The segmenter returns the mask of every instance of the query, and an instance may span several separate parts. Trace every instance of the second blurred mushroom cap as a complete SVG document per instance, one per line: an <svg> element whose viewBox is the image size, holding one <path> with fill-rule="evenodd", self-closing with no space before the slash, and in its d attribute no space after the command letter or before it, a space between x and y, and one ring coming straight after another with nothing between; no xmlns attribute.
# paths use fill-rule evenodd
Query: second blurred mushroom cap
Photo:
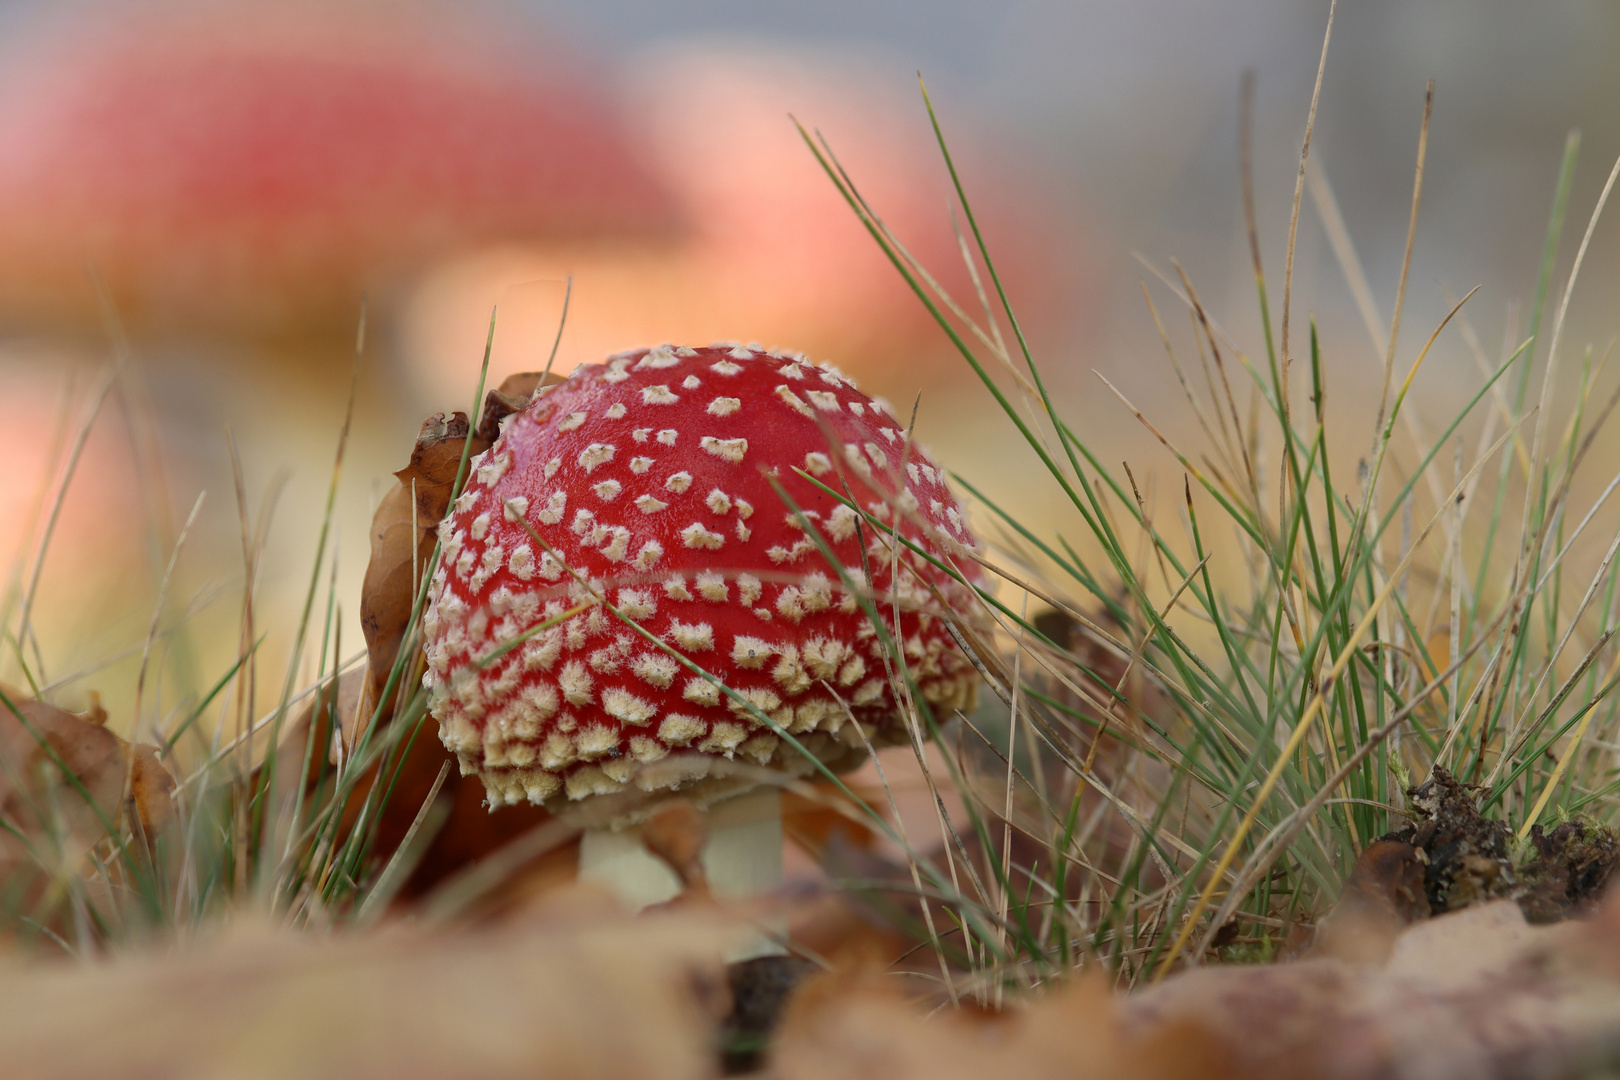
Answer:
<svg viewBox="0 0 1620 1080"><path fill-rule="evenodd" d="M672 202L634 156L617 115L578 63L514 14L480 5L171 2L155 5L96 5L42 18L14 36L0 97L0 319L16 324L79 325L95 317L97 301L86 266L100 273L126 319L168 332L287 337L352 331L362 291L386 292L424 263L459 247L503 239L550 240L657 234L672 226Z"/></svg>

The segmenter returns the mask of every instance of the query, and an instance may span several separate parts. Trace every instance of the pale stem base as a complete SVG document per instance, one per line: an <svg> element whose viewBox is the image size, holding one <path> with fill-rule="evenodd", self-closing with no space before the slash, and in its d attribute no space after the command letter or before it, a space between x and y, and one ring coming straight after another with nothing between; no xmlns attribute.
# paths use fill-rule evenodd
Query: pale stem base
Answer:
<svg viewBox="0 0 1620 1080"><path fill-rule="evenodd" d="M763 787L713 805L708 810L708 841L701 859L712 894L721 901L748 901L780 886L783 874L783 841L780 792L774 787ZM682 888L670 866L648 852L641 842L639 829L596 828L585 831L580 848L579 877L606 886L633 912L674 899ZM782 955L786 950L762 932L733 948L726 959L733 962L765 955Z"/></svg>

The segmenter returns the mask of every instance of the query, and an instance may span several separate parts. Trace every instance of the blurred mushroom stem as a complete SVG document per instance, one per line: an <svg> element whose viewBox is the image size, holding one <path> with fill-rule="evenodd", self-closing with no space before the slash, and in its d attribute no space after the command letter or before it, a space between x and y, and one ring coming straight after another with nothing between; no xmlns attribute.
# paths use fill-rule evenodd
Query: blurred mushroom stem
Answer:
<svg viewBox="0 0 1620 1080"><path fill-rule="evenodd" d="M701 854L701 878L715 900L747 903L779 888L783 878L783 840L780 791L773 787L760 787L711 806L706 813L707 839ZM585 831L580 848L579 877L608 887L631 911L669 902L690 889L691 881L683 881L664 853L654 856L643 836L643 825L618 829L602 825ZM761 956L786 954L777 940L785 928L771 926L775 919L761 923L761 931L732 946L725 959L736 962Z"/></svg>

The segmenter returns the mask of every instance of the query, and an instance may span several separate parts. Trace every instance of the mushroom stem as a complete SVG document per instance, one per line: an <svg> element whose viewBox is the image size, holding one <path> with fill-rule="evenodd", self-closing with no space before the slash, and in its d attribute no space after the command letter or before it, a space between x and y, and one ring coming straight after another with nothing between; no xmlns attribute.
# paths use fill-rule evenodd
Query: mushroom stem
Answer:
<svg viewBox="0 0 1620 1080"><path fill-rule="evenodd" d="M774 787L761 787L711 806L707 815L708 838L702 854L702 868L714 898L727 901L745 901L762 896L781 884L783 875L783 841L780 792ZM643 846L639 828L616 829L600 827L587 830L582 837L579 860L579 878L600 883L616 894L622 902L635 911L674 899L683 888L673 869ZM765 955L782 955L785 950L764 932L734 946L727 959L733 962Z"/></svg>

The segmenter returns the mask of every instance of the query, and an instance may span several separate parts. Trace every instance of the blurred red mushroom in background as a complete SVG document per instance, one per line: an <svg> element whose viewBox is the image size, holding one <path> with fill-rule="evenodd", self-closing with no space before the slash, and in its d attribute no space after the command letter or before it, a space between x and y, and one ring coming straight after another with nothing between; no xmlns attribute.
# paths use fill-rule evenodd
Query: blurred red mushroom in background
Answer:
<svg viewBox="0 0 1620 1080"><path fill-rule="evenodd" d="M499 246L448 263L424 280L407 315L403 345L411 376L433 402L461 393L475 376L492 303L502 303L504 333L497 329L495 370L542 365L551 346L567 277L574 285L556 369L561 372L620 349L664 341L789 343L817 359L832 358L878 392L896 394L937 376L946 341L812 157L788 116L821 129L862 192L903 242L964 304L979 310L951 227L951 188L914 87L900 71L880 79L870 64L750 43L660 49L626 66L627 113L638 122L662 182L676 193L687 230L676 240L611 246L549 243ZM1052 310L1055 297L1075 301L1074 267L1058 213L1026 180L998 168L976 204L1001 268L1015 283L1026 314ZM957 132L952 151L984 182L984 147L966 130Z"/></svg>
<svg viewBox="0 0 1620 1080"><path fill-rule="evenodd" d="M352 334L363 291L385 294L424 262L462 246L505 239L562 240L659 234L671 226L671 204L631 150L622 125L581 64L508 10L482 4L280 3L93 5L42 17L13 36L0 72L0 325L82 325L98 314L88 266L104 277L124 319L164 335L287 338Z"/></svg>
<svg viewBox="0 0 1620 1080"><path fill-rule="evenodd" d="M247 505L258 506L276 471L292 476L258 576L266 625L294 616L285 583L307 576L347 393L351 351L363 295L369 295L374 328L413 272L461 247L510 238L552 242L664 235L675 227L675 204L645 166L593 70L515 8L490 1L215 1L90 2L9 12L0 58L0 356L47 370L107 345L98 276L134 348L124 376L150 380L155 453L147 460L89 455L81 462L48 566L74 575L54 595L51 611L91 619L104 636L39 634L52 668L86 665L145 630L157 581L137 540L144 513L164 559L198 487L214 493L189 541L168 602L183 604L193 581L241 574L244 554L223 427L229 427L240 455ZM356 402L345 494L331 518L335 534L365 537L370 480L395 467L385 451L418 425L419 411L403 407L373 334ZM57 420L55 396L19 393L2 383L0 396L29 443L0 454L0 541L8 551L28 542L3 524L24 519L43 468L36 456ZM152 488L168 471L176 497L101 504L100 517L84 528L71 528L71 508L95 495ZM200 664L227 663L235 634L204 632ZM343 594L357 592L363 560L341 559ZM99 582L92 611L70 612L80 582ZM277 637L259 654L266 664L280 662Z"/></svg>

